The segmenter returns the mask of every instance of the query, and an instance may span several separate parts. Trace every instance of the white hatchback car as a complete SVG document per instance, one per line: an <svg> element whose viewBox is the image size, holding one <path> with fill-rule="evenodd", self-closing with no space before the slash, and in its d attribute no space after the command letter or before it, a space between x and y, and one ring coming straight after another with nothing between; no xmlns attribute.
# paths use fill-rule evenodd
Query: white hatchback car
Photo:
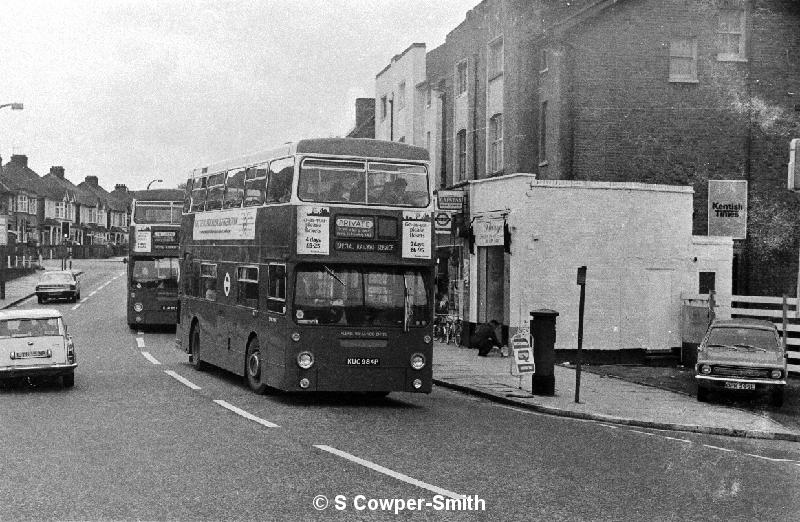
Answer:
<svg viewBox="0 0 800 522"><path fill-rule="evenodd" d="M63 387L72 387L74 383L74 373L77 363L73 341L67 330L61 312L54 309L15 309L0 311L0 379L23 377L60 377Z"/></svg>

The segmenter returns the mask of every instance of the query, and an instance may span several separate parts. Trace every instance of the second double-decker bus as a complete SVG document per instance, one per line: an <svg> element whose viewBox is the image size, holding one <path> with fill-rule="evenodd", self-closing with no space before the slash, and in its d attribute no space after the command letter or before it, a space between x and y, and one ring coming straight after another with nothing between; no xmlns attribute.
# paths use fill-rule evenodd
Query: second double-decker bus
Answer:
<svg viewBox="0 0 800 522"><path fill-rule="evenodd" d="M134 192L129 230L129 248L127 278L127 321L130 327L165 325L176 325L178 317L179 244L183 191L175 188Z"/></svg>
<svg viewBox="0 0 800 522"><path fill-rule="evenodd" d="M433 257L432 187L426 149L399 143L374 140L333 138L301 140L270 151L196 169L187 182L181 238L182 278L177 342L198 370L210 364L243 376L251 389L260 394L270 387L286 391L357 391L382 395L394 391L430 393L432 382Z"/></svg>

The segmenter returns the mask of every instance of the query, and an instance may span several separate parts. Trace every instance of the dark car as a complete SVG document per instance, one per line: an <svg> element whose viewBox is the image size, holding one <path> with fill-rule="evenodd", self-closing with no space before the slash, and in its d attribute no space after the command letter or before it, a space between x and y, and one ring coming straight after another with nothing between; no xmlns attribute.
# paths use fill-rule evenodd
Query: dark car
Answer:
<svg viewBox="0 0 800 522"><path fill-rule="evenodd" d="M703 402L708 400L709 391L760 393L769 394L770 403L779 408L783 403L787 374L787 354L776 326L769 321L749 319L730 319L728 320L716 320L710 325L706 334L698 349L697 363L695 367L698 400Z"/></svg>
<svg viewBox="0 0 800 522"><path fill-rule="evenodd" d="M54 299L67 299L73 302L80 299L80 282L72 272L66 271L48 271L43 274L36 286L35 292L39 303Z"/></svg>

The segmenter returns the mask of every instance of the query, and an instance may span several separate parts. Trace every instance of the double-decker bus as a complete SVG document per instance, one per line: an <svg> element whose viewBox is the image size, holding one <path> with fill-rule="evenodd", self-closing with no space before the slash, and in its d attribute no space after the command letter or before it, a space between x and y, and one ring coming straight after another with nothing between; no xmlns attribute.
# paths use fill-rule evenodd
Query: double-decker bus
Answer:
<svg viewBox="0 0 800 522"><path fill-rule="evenodd" d="M355 391L381 395L394 391L430 393L432 382L433 257L432 186L426 149L400 143L374 140L333 138L303 140L269 151L194 170L187 183L181 237L182 278L177 342L198 370L210 364L242 376L252 390L259 394L270 388L286 391Z"/></svg>
<svg viewBox="0 0 800 522"><path fill-rule="evenodd" d="M127 275L127 321L130 327L162 325L176 325L178 317L179 244L183 191L176 189L160 189L134 192L129 230L129 253Z"/></svg>

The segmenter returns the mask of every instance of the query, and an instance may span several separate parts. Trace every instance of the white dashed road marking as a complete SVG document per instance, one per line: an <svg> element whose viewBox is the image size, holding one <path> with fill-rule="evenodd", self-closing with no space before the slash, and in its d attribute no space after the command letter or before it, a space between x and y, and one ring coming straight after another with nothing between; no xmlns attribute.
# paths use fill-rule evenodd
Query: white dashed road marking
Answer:
<svg viewBox="0 0 800 522"><path fill-rule="evenodd" d="M137 346L139 348L144 348L145 346L145 342L143 338L139 337L136 338Z"/></svg>
<svg viewBox="0 0 800 522"><path fill-rule="evenodd" d="M454 499L463 499L465 495L458 494L442 488L426 483L403 474L391 470L379 465L326 445L314 445L314 447L338 456L360 465L402 481Z"/></svg>
<svg viewBox="0 0 800 522"><path fill-rule="evenodd" d="M187 379L181 376L175 372L170 370L165 370L166 374L172 377L193 390L198 390L202 388L193 383Z"/></svg>
<svg viewBox="0 0 800 522"><path fill-rule="evenodd" d="M264 426L269 427L281 427L278 425L270 422L260 418L245 411L223 400L214 400L214 402L223 407L243 417L253 421Z"/></svg>
<svg viewBox="0 0 800 522"><path fill-rule="evenodd" d="M150 362L155 365L160 365L161 363L147 351L141 351L142 355Z"/></svg>
<svg viewBox="0 0 800 522"><path fill-rule="evenodd" d="M703 444L703 446L709 448L727 452L734 452L736 451L731 449L705 444Z"/></svg>

